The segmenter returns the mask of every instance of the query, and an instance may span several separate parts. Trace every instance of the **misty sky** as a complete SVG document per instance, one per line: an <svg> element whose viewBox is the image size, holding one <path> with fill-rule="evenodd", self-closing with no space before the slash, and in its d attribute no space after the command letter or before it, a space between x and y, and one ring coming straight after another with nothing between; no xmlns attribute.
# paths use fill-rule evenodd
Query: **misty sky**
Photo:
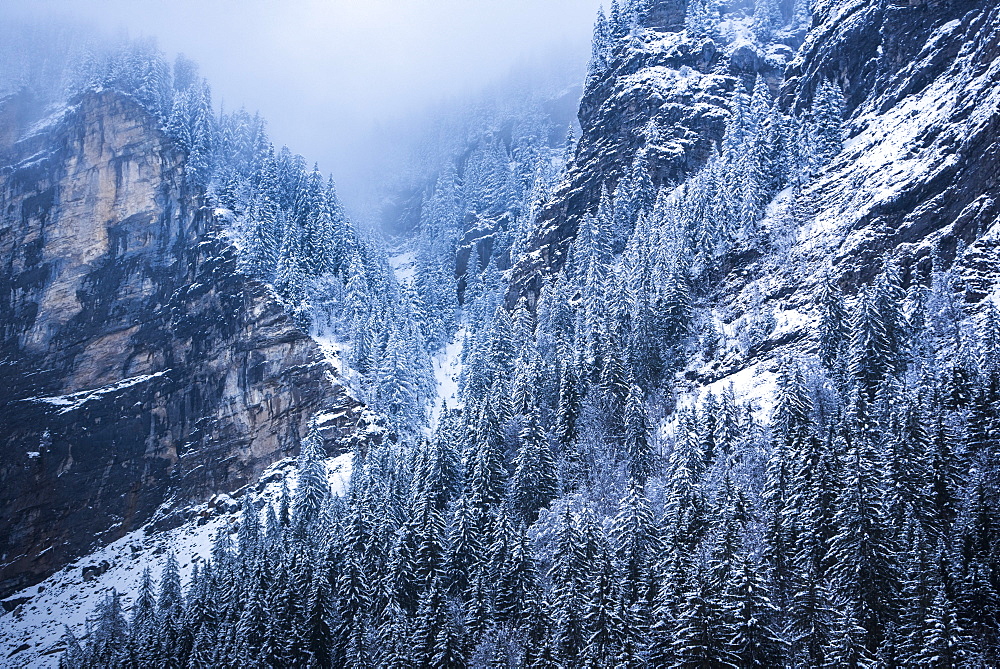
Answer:
<svg viewBox="0 0 1000 669"><path fill-rule="evenodd" d="M342 178L352 153L376 125L406 116L441 100L472 92L507 73L517 62L575 53L584 65L588 55L591 27L601 0L101 0L23 1L1 3L0 15L80 16L106 30L127 29L131 35L155 35L166 53L183 52L201 64L202 72L212 84L216 103L259 109L269 120L272 137Z"/></svg>

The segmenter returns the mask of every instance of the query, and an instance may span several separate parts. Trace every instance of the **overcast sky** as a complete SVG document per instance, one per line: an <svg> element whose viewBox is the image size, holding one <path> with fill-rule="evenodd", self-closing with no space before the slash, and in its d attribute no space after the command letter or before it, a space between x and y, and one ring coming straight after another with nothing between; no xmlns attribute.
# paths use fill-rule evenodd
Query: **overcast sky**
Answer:
<svg viewBox="0 0 1000 669"><path fill-rule="evenodd" d="M25 0L0 1L0 13L82 16L108 30L126 28L130 34L154 34L167 54L182 52L201 64L202 74L210 80L216 103L259 110L268 118L273 139L320 163L322 169L342 174L350 155L377 122L391 121L444 99L475 91L508 72L519 61L549 57L554 53L577 53L584 64L588 54L591 28L600 0Z"/></svg>

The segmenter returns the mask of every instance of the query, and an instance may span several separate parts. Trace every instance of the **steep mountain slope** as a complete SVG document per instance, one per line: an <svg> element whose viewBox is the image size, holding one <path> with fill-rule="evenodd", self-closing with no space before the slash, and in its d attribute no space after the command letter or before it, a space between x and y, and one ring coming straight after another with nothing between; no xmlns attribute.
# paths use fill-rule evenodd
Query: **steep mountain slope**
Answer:
<svg viewBox="0 0 1000 669"><path fill-rule="evenodd" d="M842 82L849 107L848 139L843 152L797 195L778 199L763 226L771 230L793 229L782 250L758 258L729 276L716 290L717 313L729 324L749 311L748 305L774 310L780 324L759 347L770 368L791 341L801 351L813 351L818 283L831 271L849 292L870 281L891 262L899 269L905 285L928 283L933 264L939 270L952 266L965 302L978 303L995 290L1000 274L997 240L1000 198L1000 9L983 2L942 2L911 5L844 2L823 4L817 15L817 24L789 69L783 92L792 104L801 104L823 73ZM725 364L702 380L714 380L736 370Z"/></svg>
<svg viewBox="0 0 1000 669"><path fill-rule="evenodd" d="M1000 8L984 2L884 3L877 8L863 2L828 3L817 16L818 25L789 70L785 93L797 103L806 97L822 71L842 83L849 106L849 139L845 151L805 195L817 208L801 238L806 241L835 221L836 262L852 283L869 280L878 267L878 255L893 252L907 270L919 265L926 276L928 254L936 248L947 263L955 259L960 244L971 245L995 223L1000 212L1000 148L998 142L1000 123ZM982 292L969 298L982 299Z"/></svg>
<svg viewBox="0 0 1000 669"><path fill-rule="evenodd" d="M776 310L781 326L773 330L757 351L770 359L781 344L804 339L818 279L831 263L848 290L872 279L889 257L900 266L905 284L914 276L926 281L933 253L962 272L969 300L980 301L994 282L993 234L989 232L998 215L998 44L998 8L982 1L870 2L847 0L818 2L809 34L792 61L784 44L756 45L740 39L718 47L712 38L693 39L690 32L639 31L639 37L617 40L607 67L589 81L579 113L584 131L573 164L551 200L543 207L525 253L512 270L509 306L522 296L532 299L563 262L582 215L596 211L603 188L610 192L635 163L647 171L654 186L678 184L702 165L720 139L730 111L726 96L737 85L749 85L761 74L789 111L806 115L821 82L828 79L842 88L846 102L846 149L798 192L781 194L760 225L772 237L770 247L748 249L706 296L724 327L760 308ZM713 381L745 365L743 361L719 365L703 378ZM648 138L651 122L657 124L657 138Z"/></svg>
<svg viewBox="0 0 1000 669"><path fill-rule="evenodd" d="M647 32L640 46L623 40L617 45L610 68L590 81L580 105L582 135L570 170L538 217L537 226L528 243L526 257L514 270L514 291L535 294L539 287L540 274L563 266L568 241L575 238L581 215L596 208L604 191L613 192L640 149L644 149L641 168L649 171L654 186L676 183L707 160L714 144L721 140L726 116L726 100L736 84L735 78L711 73L720 60L712 40L693 39L680 32ZM651 137L651 123L661 134Z"/></svg>
<svg viewBox="0 0 1000 669"><path fill-rule="evenodd" d="M155 517L168 524L171 509L245 486L270 464L296 450L312 413L328 409L330 440L351 433L358 421L358 403L346 395L315 343L292 323L283 306L265 286L237 272L234 248L225 239L222 225L186 184L184 156L163 133L157 120L126 95L98 92L85 94L51 117L35 124L29 96L9 98L0 109L5 124L0 177L0 321L4 327L0 350L5 382L0 390L0 595L39 581L93 545L115 540Z"/></svg>
<svg viewBox="0 0 1000 669"><path fill-rule="evenodd" d="M249 515L240 509L246 504L259 509L280 499L283 486L294 492L297 484L295 461L289 457L275 463L261 474L259 481L248 487L239 502L223 493L185 511L183 524L165 530L149 525L136 529L67 566L33 587L22 590L15 599L5 601L0 613L0 665L7 667L56 667L65 648L64 631L68 626L77 636L87 636L87 618L103 599L115 591L123 597L125 606L132 607L145 569L159 575L170 555L176 558L182 578L187 579L195 569L206 564L216 546L238 540L241 521ZM332 494L343 495L350 477L352 453L345 453L324 462Z"/></svg>
<svg viewBox="0 0 1000 669"><path fill-rule="evenodd" d="M685 1L667 0L652 3L641 13L631 34L611 39L606 54L595 55L601 62L593 63L578 113L582 134L565 177L540 212L523 256L512 273L509 307L522 295L533 302L545 277L564 265L569 242L576 237L581 217L596 210L604 191L612 195L621 182L625 191L636 188L640 170L646 173L651 188L676 185L703 166L722 140L729 111L729 99L739 82L751 84L759 73L775 87L801 36L789 34L786 41L765 50L746 40L750 22L740 10L728 34L711 36L685 29ZM729 3L738 11L741 3Z"/></svg>
<svg viewBox="0 0 1000 669"><path fill-rule="evenodd" d="M538 118L517 119L452 142L457 152L427 171L414 238L388 262L371 251L379 280L366 282L357 248L322 243L333 197L302 207L323 185L317 171L291 170L316 188L247 188L270 170L224 181L220 203L252 233L238 237L255 275L278 286L352 374L367 374L384 406L394 407L399 437L354 450L349 495L341 498L316 440L304 441L292 495L271 473L237 497L190 510L175 546L207 553L198 523L228 528L188 580L155 554L165 523L154 521L91 558L7 600L13 633L1 638L18 663L64 648L67 666L551 666L998 666L1000 659L1000 438L1000 229L997 225L1000 11L985 1L626 0L599 17L580 116L583 133L571 163ZM76 413L172 379L185 340L165 346L172 364L135 368L83 388L33 388L28 403ZM226 252L205 209L190 210L197 232L175 247L188 284ZM200 395L223 386L209 359L179 368ZM136 226L127 216L117 225L111 248L132 249ZM149 555L161 569L136 593L135 563ZM57 643L49 613L72 615L74 629ZM42 443L26 460L41 461L55 439L51 432L30 435ZM181 312L200 319L206 294L196 290ZM73 591L95 608L90 626L81 626ZM104 559L116 564L92 581L78 569ZM333 407L321 415L342 426L351 407ZM76 145L49 130L37 147ZM127 159L114 184L138 184ZM208 354L240 369L231 351L209 347ZM62 254L96 276L75 257L90 247L76 242ZM243 334L210 336L241 352ZM217 470L194 453L195 477ZM310 268L335 258L340 273ZM216 275L221 296L235 273ZM228 468L213 441L204 451ZM274 217L270 191L287 204ZM72 294L89 305L86 281ZM100 298L122 291L106 282ZM86 97L67 119L88 109Z"/></svg>

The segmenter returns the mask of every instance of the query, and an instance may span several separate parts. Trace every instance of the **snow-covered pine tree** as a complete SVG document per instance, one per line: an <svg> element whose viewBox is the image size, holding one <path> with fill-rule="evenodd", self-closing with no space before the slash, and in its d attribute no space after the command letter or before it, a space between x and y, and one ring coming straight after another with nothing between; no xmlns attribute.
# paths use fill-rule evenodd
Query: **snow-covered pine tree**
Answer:
<svg viewBox="0 0 1000 669"><path fill-rule="evenodd" d="M325 454L322 443L322 438L316 425L312 424L306 437L302 441L297 466L297 480L292 505L291 524L294 532L301 536L314 530L316 523L320 521L323 508L331 496L329 482L324 462Z"/></svg>
<svg viewBox="0 0 1000 669"><path fill-rule="evenodd" d="M817 145L817 158L823 165L842 150L844 139L844 115L846 107L846 102L839 86L828 80L823 80L818 86L815 92L812 110L812 114L815 121L815 129Z"/></svg>
<svg viewBox="0 0 1000 669"><path fill-rule="evenodd" d="M608 60L610 55L611 41L611 28L602 7L598 11L597 17L593 31L592 44L592 53L589 65L588 73L590 77L596 77L603 73L608 65Z"/></svg>
<svg viewBox="0 0 1000 669"><path fill-rule="evenodd" d="M539 422L538 410L533 410L529 415L519 435L519 442L511 484L511 502L514 508L521 516L524 523L528 525L532 524L536 518L539 510L548 505L559 494L555 463L548 442Z"/></svg>

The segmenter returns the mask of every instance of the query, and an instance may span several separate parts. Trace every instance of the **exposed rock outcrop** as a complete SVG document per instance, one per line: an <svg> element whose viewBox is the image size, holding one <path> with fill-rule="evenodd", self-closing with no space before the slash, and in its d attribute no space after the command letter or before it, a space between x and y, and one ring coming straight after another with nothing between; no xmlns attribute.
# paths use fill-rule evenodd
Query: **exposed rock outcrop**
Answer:
<svg viewBox="0 0 1000 669"><path fill-rule="evenodd" d="M816 5L811 29L793 59L785 38L765 48L740 39L725 47L681 33L642 32L644 42L622 39L607 71L589 81L580 110L583 135L567 177L542 212L524 258L513 268L508 305L525 296L531 301L547 276L560 268L582 214L596 209L602 187L612 189L636 155L644 158L655 185L677 183L701 166L725 125L727 95L741 78L745 86L762 74L785 109L808 110L818 83L827 78L842 86L847 101L845 149L797 195L782 193L762 223L771 240L734 260L731 270L705 298L725 326L763 311L776 314L778 325L749 357L717 363L717 372L698 379L704 384L797 350L810 351L816 283L831 264L848 292L873 278L890 258L901 267L904 281L926 280L934 256L946 267L954 263L969 302L981 301L1000 281L1000 19L1000 8L984 0L823 0ZM664 139L648 147L642 130L656 119Z"/></svg>
<svg viewBox="0 0 1000 669"><path fill-rule="evenodd" d="M711 38L694 37L680 30L683 26L683 9L679 20L669 21L663 18L677 9L676 3L658 3L646 21L657 29L639 29L634 36L617 41L607 68L589 79L578 112L582 133L569 171L538 217L537 226L527 245L527 254L513 269L511 291L507 298L510 305L523 296L533 303L544 275L560 268L582 217L597 208L603 190L613 191L638 152L655 186L678 183L706 162L723 134L728 113L727 100L737 84L737 77L718 72L723 55ZM648 135L655 126L655 138Z"/></svg>
<svg viewBox="0 0 1000 669"><path fill-rule="evenodd" d="M157 121L128 97L106 92L84 94L67 109L32 126L31 100L16 96L0 106L0 295L0 366L5 381L0 386L0 597L39 580L95 544L107 542L176 507L244 486L271 463L295 451L313 412L331 409L326 434L331 440L350 434L359 422L359 406L340 385L314 342L297 328L268 288L239 274L233 250L214 215L184 183L184 157L160 130Z"/></svg>
<svg viewBox="0 0 1000 669"><path fill-rule="evenodd" d="M685 20L685 8L688 0L656 0L649 3L649 8L645 11L644 22L646 26L653 29L672 32L683 29Z"/></svg>

